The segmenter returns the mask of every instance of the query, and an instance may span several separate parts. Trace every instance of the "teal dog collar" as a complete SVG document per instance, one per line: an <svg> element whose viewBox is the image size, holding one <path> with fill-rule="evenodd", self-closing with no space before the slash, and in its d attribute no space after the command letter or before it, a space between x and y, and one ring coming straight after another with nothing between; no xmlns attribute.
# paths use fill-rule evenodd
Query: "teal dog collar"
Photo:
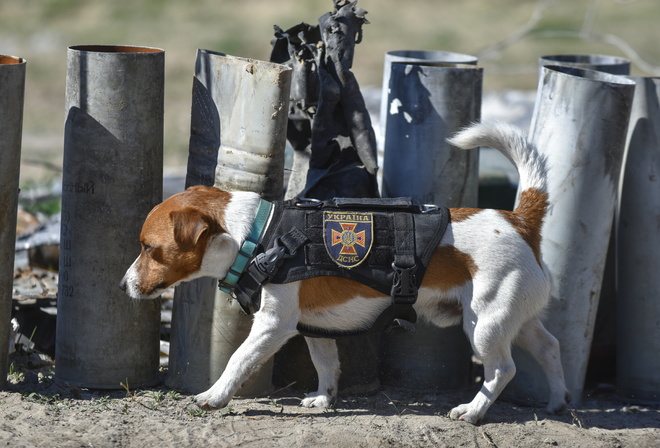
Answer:
<svg viewBox="0 0 660 448"><path fill-rule="evenodd" d="M219 289L228 294L232 295L236 284L253 256L266 228L273 206L270 202L261 199L249 234L241 246L235 259L233 264L229 269L226 277L218 282Z"/></svg>

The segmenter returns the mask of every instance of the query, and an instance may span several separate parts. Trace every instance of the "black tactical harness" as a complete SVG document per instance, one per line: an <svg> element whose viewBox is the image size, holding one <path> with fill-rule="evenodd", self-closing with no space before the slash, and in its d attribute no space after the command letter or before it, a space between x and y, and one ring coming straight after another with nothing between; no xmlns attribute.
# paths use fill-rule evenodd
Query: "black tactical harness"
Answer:
<svg viewBox="0 0 660 448"><path fill-rule="evenodd" d="M384 310L369 329L352 332L332 332L299 324L298 329L302 335L317 337L335 337L370 333L400 327L413 331L417 317L413 308L428 262L444 233L449 220L449 210L445 207L415 204L410 198L376 199L335 198L327 201L296 199L284 202L261 202L255 221L264 223L255 225L227 277L219 282L220 289L233 295L247 314L255 313L260 308L260 288L266 283L287 283L320 276L336 276L355 280L392 298L392 304ZM266 227L264 217L270 213L270 221Z"/></svg>

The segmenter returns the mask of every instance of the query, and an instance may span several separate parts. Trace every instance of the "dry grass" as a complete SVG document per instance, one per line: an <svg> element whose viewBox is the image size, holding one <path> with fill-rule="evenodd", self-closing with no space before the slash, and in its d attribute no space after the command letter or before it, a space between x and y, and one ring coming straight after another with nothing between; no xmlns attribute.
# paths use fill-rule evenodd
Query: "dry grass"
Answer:
<svg viewBox="0 0 660 448"><path fill-rule="evenodd" d="M184 165L187 155L191 84L196 48L205 48L245 57L268 59L273 24L286 28L303 21L313 23L333 6L331 0L179 0L112 0L26 0L18 2L3 1L0 17L0 53L17 55L28 60L24 129L23 158L47 160L61 164L67 46L81 44L128 44L160 47L166 50L165 145L166 165ZM431 49L477 54L492 44L505 38L528 21L538 2L534 0L406 0L360 0L359 6L369 11L367 18L372 22L364 27L364 40L358 47L353 70L362 86L380 86L384 52L397 49ZM657 22L660 15L660 6L656 0L557 0L551 3L531 35L507 48L493 60L482 60L485 70L484 89L535 88L537 58L542 55L557 53L593 53L623 55L621 51L613 46L571 37L547 37L547 31L568 30L578 31L582 26L589 5L598 7L592 31L617 35L627 41L652 65L660 65L660 48L657 44ZM22 169L22 181L56 175L25 163ZM637 68L633 66L633 74L648 75Z"/></svg>

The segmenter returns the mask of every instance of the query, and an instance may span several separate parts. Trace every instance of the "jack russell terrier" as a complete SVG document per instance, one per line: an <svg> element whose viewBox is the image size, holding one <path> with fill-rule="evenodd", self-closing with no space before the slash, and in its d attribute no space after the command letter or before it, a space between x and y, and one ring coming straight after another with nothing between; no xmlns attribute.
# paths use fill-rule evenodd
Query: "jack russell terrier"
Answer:
<svg viewBox="0 0 660 448"><path fill-rule="evenodd" d="M404 314L413 322L416 316L440 327L461 324L484 368L484 383L472 401L451 409L449 418L477 424L517 371L510 352L513 343L530 353L545 371L550 388L548 412L562 411L570 399L564 380L558 341L544 327L540 318L549 300L550 278L541 256L541 229L548 204L546 160L518 129L503 123L475 123L448 140L455 148L495 147L514 163L520 174L521 195L515 211L467 208L450 208L445 230L421 261L426 274L398 277L412 297L404 297ZM221 279L221 289L230 290L240 286L245 268L249 273L263 236L273 218L273 207L253 192L226 192L213 187L195 186L162 202L149 213L140 233L141 252L119 284L134 299L156 298L171 285L205 276ZM267 281L273 279L273 271L287 255L286 234L262 259L252 274L267 273L257 282L240 289L243 309L256 312L250 334L231 357L220 379L208 390L195 397L196 403L205 410L224 408L251 374L305 327L322 332L352 334L373 328L393 305L393 296L377 284L327 270L315 276L295 276L287 282ZM348 262L338 269L346 274L359 265L365 270L374 251L367 251L377 238L371 219L371 213L356 213L358 220L339 222L340 227L331 227L333 212L326 212L321 233L327 232L325 253L335 263ZM337 397L340 368L335 339L325 337L305 337L319 379L318 390L303 399L301 405L308 407L330 407ZM299 245L308 236L292 235ZM315 205L315 201L303 200L298 205ZM331 250L332 245L337 243L341 256ZM255 291L262 293L255 305ZM390 313L389 323L398 315Z"/></svg>

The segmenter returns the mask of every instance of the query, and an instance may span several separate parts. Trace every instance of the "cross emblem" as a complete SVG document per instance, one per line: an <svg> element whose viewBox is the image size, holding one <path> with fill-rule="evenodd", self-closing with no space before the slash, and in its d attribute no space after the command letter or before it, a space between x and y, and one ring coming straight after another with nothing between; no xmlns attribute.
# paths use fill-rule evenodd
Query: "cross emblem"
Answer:
<svg viewBox="0 0 660 448"><path fill-rule="evenodd" d="M364 248L366 247L366 231L355 232L355 227L358 225L354 223L339 223L343 231L332 230L332 245L335 246L339 244L343 245L339 253L342 255L358 255L355 246L356 244Z"/></svg>

